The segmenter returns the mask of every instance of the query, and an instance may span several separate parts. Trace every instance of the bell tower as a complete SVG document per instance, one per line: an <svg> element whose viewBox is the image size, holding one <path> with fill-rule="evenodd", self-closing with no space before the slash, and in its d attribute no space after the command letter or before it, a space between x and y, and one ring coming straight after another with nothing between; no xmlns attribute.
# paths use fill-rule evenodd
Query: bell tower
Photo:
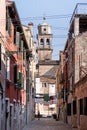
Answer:
<svg viewBox="0 0 87 130"><path fill-rule="evenodd" d="M43 18L43 23L38 25L38 32L37 36L38 44L38 50L37 48L38 52L38 63L39 61L52 60L52 51L53 53L52 44L52 31L51 26L46 23L46 18Z"/></svg>

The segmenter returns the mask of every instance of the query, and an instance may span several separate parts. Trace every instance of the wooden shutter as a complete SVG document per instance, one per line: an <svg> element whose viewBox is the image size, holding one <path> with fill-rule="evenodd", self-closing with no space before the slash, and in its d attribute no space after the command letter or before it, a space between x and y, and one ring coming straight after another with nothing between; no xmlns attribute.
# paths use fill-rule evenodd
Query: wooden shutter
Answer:
<svg viewBox="0 0 87 130"><path fill-rule="evenodd" d="M20 33L18 32L16 32L16 45L19 49L20 39Z"/></svg>
<svg viewBox="0 0 87 130"><path fill-rule="evenodd" d="M23 77L21 72L19 72L19 76L20 86L22 89L23 85Z"/></svg>

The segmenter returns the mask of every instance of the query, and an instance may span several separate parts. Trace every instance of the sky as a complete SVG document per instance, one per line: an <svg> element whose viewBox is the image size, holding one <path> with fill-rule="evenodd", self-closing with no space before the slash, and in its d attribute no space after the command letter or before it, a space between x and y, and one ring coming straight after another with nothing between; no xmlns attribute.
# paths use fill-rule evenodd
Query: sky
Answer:
<svg viewBox="0 0 87 130"><path fill-rule="evenodd" d="M60 50L63 50L67 39L67 36L70 25L70 20L74 10L77 3L87 3L87 0L12 0L15 1L15 2L20 19L22 24L24 25L28 25L29 22L33 22L34 26L33 28L34 40L37 44L36 34L38 33L37 26L41 23L43 22L43 17L46 17L46 20L48 24L52 26L53 42L52 40L53 52L53 60L58 60L59 58L59 54ZM85 11L85 9L87 6L85 7L81 8Z"/></svg>

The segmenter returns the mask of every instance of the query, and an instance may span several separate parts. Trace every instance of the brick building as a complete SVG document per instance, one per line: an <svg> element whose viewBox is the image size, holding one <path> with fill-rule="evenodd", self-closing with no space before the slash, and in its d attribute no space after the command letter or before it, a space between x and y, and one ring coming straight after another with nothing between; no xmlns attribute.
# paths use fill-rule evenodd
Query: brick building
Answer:
<svg viewBox="0 0 87 130"><path fill-rule="evenodd" d="M4 1L0 1L0 12L1 10L0 18L4 20L0 20L1 24L0 22L0 129L7 130L12 130L16 129L18 130L24 126L26 122L26 85L27 79L26 74L27 70L27 66L29 66L29 55L30 57L29 47L26 40L23 30L18 13L16 7L15 2L7 0L2 0Z"/></svg>
<svg viewBox="0 0 87 130"><path fill-rule="evenodd" d="M85 77L87 74L87 39L87 18L86 16L87 14L84 14L84 12L79 12L81 7L81 9L85 7L83 6L87 6L86 4L77 4L71 19L70 24L69 33L67 41L65 47L65 48L64 52L65 56L67 51L67 60L66 58L67 67L65 71L64 72L64 78L66 74L65 72L67 69L67 78L66 82L67 86L67 91L66 96L65 94L67 101L66 99L67 107L67 122L74 127L78 127L78 128L86 130L87 128L85 122L86 118L86 114L82 114L87 112L84 109L83 106L85 107L87 105L86 100L86 89L87 89L85 84L86 84L87 77L86 79ZM81 86L83 85L84 87ZM78 12L77 10L78 8ZM65 81L63 82L65 83ZM65 84L63 85L65 86ZM82 112L84 111L86 112ZM85 96L82 96L83 95Z"/></svg>
<svg viewBox="0 0 87 130"><path fill-rule="evenodd" d="M63 75L63 63L64 55L63 51L60 51L60 55L59 58L60 56L58 69L56 73L56 88L58 101L57 102L57 113L56 111L57 115L57 120L63 120L64 122L64 115L63 111L64 107L63 109L64 105L64 93L63 80L64 82L63 78L64 80Z"/></svg>

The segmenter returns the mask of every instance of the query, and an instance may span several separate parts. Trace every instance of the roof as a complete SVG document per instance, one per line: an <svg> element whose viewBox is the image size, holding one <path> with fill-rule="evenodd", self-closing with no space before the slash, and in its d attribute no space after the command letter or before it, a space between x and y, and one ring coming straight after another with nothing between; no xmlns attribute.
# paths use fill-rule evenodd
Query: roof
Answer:
<svg viewBox="0 0 87 130"><path fill-rule="evenodd" d="M40 25L39 23L39 26L48 26L47 21L46 23L46 18L44 16L43 21Z"/></svg>
<svg viewBox="0 0 87 130"><path fill-rule="evenodd" d="M16 5L14 1L6 1L6 6L7 6L9 10L10 16L15 27L16 25L17 27L17 28L22 35L21 35L23 39L25 42L24 46L26 47L24 48L28 48L27 41L26 40L22 26L20 18L17 10Z"/></svg>
<svg viewBox="0 0 87 130"><path fill-rule="evenodd" d="M43 21L44 22L40 25L48 25L46 22L46 18L44 16Z"/></svg>
<svg viewBox="0 0 87 130"><path fill-rule="evenodd" d="M52 79L50 78L55 79L56 77L56 72L58 68L58 66L55 66L53 67L43 75L40 77L44 77L48 78Z"/></svg>

